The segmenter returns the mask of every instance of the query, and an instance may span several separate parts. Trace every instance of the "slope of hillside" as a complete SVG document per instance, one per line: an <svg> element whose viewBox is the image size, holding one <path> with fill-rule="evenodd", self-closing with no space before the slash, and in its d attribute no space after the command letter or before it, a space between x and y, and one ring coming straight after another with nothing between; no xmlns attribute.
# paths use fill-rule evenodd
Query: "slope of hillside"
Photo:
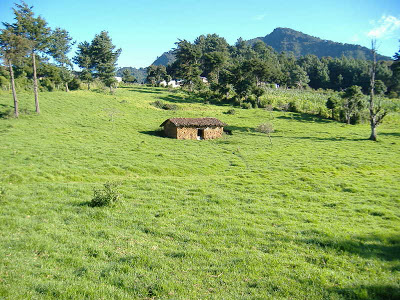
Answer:
<svg viewBox="0 0 400 300"><path fill-rule="evenodd" d="M362 59L373 60L370 49L358 45L337 43L329 40L323 40L289 28L277 28L272 32L264 37L260 37L247 41L252 45L256 40L260 40L273 48L278 52L292 52L297 57L303 56L309 54L315 55L321 58L325 56L336 57L346 56L347 57L357 59ZM376 55L378 60L390 60L392 58L380 55Z"/></svg>
<svg viewBox="0 0 400 300"><path fill-rule="evenodd" d="M113 95L87 91L40 93L41 115L35 115L32 93L20 94L21 119L5 118L12 102L10 93L0 92L0 299L358 299L399 299L400 221L399 116L388 116L379 129L380 143L365 140L369 134L368 124L349 126L313 116L260 109L235 109L235 115L225 113L231 107L206 104L181 92L169 92L165 89L136 86L117 89ZM230 126L233 134L217 140L178 140L161 137L157 130L164 120L171 117L198 117L215 116ZM113 207L89 207L94 190L109 181L118 182L122 199ZM257 132L253 129L267 120L273 123L272 145L266 135ZM178 105L179 110L169 111L156 108L151 103L158 100Z"/></svg>
<svg viewBox="0 0 400 300"><path fill-rule="evenodd" d="M171 51L165 52L152 63L152 65L162 65L166 66L173 63L175 61L175 57L173 53L173 50L169 50Z"/></svg>
<svg viewBox="0 0 400 300"><path fill-rule="evenodd" d="M146 79L147 75L147 73L146 68L141 68L125 67L121 67L123 68L119 68L116 73L117 76L122 77L123 75L123 71L126 69L128 69L131 73L137 80L138 83L144 83Z"/></svg>

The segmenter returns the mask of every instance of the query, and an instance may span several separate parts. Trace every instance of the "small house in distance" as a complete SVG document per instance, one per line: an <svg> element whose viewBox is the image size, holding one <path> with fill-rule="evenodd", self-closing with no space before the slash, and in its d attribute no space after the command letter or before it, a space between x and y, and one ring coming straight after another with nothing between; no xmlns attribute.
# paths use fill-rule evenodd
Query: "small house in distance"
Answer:
<svg viewBox="0 0 400 300"><path fill-rule="evenodd" d="M223 127L228 125L215 118L170 118L163 122L159 127L164 127L164 132L167 137L179 139L191 139L196 140L211 139L220 138L223 133Z"/></svg>

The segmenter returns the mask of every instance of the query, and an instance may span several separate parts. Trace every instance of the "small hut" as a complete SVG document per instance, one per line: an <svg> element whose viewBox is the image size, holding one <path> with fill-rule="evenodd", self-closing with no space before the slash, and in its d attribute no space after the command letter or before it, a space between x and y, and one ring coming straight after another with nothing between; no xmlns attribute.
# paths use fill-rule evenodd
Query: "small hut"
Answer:
<svg viewBox="0 0 400 300"><path fill-rule="evenodd" d="M180 139L192 139L196 140L211 139L220 138L223 133L223 127L228 125L215 118L170 118L163 122L159 127L164 127L164 131L166 136L173 138Z"/></svg>

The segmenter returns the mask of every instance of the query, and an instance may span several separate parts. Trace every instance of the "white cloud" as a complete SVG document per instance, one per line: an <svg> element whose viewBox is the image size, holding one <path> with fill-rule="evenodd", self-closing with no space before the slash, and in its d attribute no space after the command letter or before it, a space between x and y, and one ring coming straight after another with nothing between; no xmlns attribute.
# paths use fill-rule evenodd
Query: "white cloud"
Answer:
<svg viewBox="0 0 400 300"><path fill-rule="evenodd" d="M261 14L263 15L258 15L254 17L254 20L259 21L263 20L266 16L266 14Z"/></svg>
<svg viewBox="0 0 400 300"><path fill-rule="evenodd" d="M375 22L371 22L371 24L376 24L376 27L372 29L372 30L368 32L367 36L371 38L386 38L399 29L400 29L400 20L397 18L393 16L389 16L383 15L379 21Z"/></svg>
<svg viewBox="0 0 400 300"><path fill-rule="evenodd" d="M353 35L350 39L351 42L355 43L360 41L360 39L358 35L356 34L354 35Z"/></svg>

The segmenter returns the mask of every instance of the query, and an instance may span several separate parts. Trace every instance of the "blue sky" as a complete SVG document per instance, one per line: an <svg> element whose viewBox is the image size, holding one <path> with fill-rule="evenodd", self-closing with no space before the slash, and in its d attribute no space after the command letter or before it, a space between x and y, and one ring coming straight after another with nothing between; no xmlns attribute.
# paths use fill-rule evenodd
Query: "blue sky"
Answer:
<svg viewBox="0 0 400 300"><path fill-rule="evenodd" d="M399 51L400 27L400 4L398 0L376 0L299 1L289 0L285 1L251 0L241 1L229 0L174 0L170 1L148 0L121 0L117 1L101 0L25 0L28 4L34 6L34 12L46 19L52 28L59 27L66 29L77 42L91 41L96 34L103 30L108 31L115 45L123 50L118 62L119 66L146 67L165 51L170 50L178 39L185 39L192 41L201 34L215 33L227 39L228 43L233 44L240 37L247 39L268 35L275 27L288 27L324 39L345 43L353 43L369 47L372 36L377 36L379 53L390 56ZM17 0L0 0L0 20L4 22L13 22L12 8Z"/></svg>

